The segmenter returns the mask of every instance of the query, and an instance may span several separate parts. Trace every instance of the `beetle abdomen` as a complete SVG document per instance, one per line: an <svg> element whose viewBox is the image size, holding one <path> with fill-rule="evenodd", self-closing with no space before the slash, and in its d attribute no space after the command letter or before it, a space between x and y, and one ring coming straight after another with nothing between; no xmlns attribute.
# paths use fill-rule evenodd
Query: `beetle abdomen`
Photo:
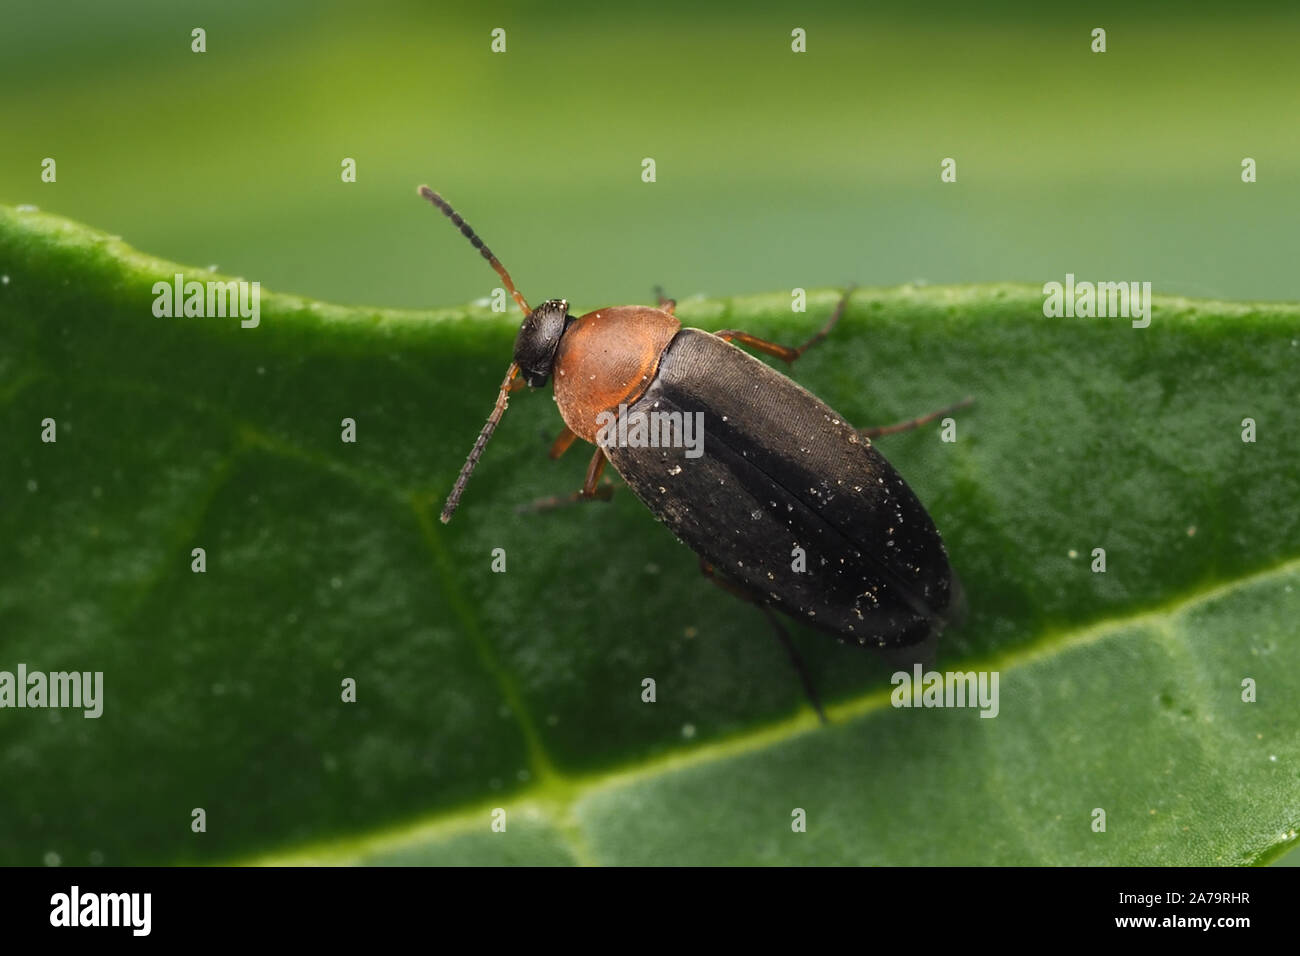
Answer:
<svg viewBox="0 0 1300 956"><path fill-rule="evenodd" d="M892 466L838 414L809 392L760 361L712 334L683 328L665 349L654 383L624 413L634 427L598 436L611 462L637 496L685 543L723 574L767 598L774 605L815 626L859 643L887 647L908 645L924 639L941 624L951 600L951 572L943 544L928 514ZM672 431L667 425L691 415L689 436L699 447L639 447L636 416L651 423L647 433L659 438ZM654 418L665 413L682 418Z"/></svg>

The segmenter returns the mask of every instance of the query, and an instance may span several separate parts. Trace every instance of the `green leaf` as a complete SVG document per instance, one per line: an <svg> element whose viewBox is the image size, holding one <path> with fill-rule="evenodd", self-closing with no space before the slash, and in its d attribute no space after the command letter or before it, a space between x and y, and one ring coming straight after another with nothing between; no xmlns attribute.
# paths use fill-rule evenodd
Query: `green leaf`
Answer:
<svg viewBox="0 0 1300 956"><path fill-rule="evenodd" d="M886 424L974 395L949 444L931 427L878 442L934 515L970 600L967 622L941 641L939 669L999 671L1000 712L890 707L889 667L872 655L798 628L794 637L830 707L832 726L819 727L762 616L706 583L690 554L625 490L611 502L518 516L515 506L579 487L587 457L545 458L560 421L547 394L516 395L452 525L438 524L435 513L493 400L519 319L477 307L414 313L336 307L265 292L256 329L231 318L155 318L153 283L215 276L138 254L114 239L50 215L0 208L0 669L104 671L104 713L94 720L72 710L0 709L0 864L204 861L647 863L1257 863L1282 854L1300 826L1300 518L1294 432L1300 307L1157 298L1152 326L1134 330L1126 320L1044 318L1040 287L1011 285L857 291L834 337L802 358L792 374L858 425ZM793 315L788 292L735 300L682 300L684 322L797 342L821 325L839 294L824 289ZM439 270L484 267L449 235ZM658 703L641 703L642 678L657 679ZM506 549L508 572L491 573L492 549ZM356 419L357 442L340 441L342 418ZM356 679L357 703L340 701L343 679ZM207 832L191 832L191 810L206 810ZM190 571L194 547L206 549L206 573ZM791 832L793 809L807 811L807 833ZM1106 573L1091 572L1093 548L1106 549ZM493 808L507 811L506 833L491 832ZM57 421L57 443L41 441L43 419ZM1242 442L1243 418L1257 422L1258 441ZM1242 702L1243 679L1257 681L1257 702ZM1107 811L1106 833L1092 832L1093 809Z"/></svg>

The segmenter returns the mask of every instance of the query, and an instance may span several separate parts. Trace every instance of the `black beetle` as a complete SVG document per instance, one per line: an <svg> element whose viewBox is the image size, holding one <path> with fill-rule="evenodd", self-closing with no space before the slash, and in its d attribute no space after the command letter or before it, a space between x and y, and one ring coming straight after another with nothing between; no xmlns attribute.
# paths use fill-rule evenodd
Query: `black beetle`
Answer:
<svg viewBox="0 0 1300 956"><path fill-rule="evenodd" d="M908 486L871 442L871 437L915 427L968 404L969 400L907 423L859 431L807 390L731 343L736 341L790 362L827 335L843 311L843 299L824 328L800 348L783 347L733 329L714 333L680 326L670 299L656 307L608 307L573 318L564 300L550 300L531 310L499 261L448 203L425 185L418 192L448 216L494 268L525 315L499 396L446 502L440 520L450 521L470 476L507 405L508 394L523 385L542 386L553 376L555 399L567 427L551 448L556 458L578 438L598 446L577 499L597 497L602 468L608 460L647 507L701 558L701 565L720 585L767 610L775 608L846 641L886 650L914 647L936 636L957 609L959 590L935 524ZM679 440L695 420L707 431L707 448ZM817 699L783 629L769 612L815 704Z"/></svg>

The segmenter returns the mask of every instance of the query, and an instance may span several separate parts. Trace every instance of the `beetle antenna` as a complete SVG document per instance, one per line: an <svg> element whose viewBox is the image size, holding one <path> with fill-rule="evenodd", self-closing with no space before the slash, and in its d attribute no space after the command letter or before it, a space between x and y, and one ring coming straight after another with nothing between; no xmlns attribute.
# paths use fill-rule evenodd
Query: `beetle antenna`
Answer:
<svg viewBox="0 0 1300 956"><path fill-rule="evenodd" d="M519 372L519 366L512 362L502 383L493 409L483 427L444 505L440 517L442 523L449 523L457 508L464 489L486 446L493 434L507 407L509 390L513 380Z"/></svg>
<svg viewBox="0 0 1300 956"><path fill-rule="evenodd" d="M530 309L526 301L516 288L506 269L476 233L454 209L441 196L426 185L420 185L416 191L443 212L489 263L502 279L507 289L526 316L530 314Z"/></svg>

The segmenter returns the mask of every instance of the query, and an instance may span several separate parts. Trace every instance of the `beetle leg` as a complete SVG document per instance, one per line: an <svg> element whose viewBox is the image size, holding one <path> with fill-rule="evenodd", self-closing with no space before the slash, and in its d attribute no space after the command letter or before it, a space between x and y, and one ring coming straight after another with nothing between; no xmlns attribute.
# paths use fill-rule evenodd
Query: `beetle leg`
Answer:
<svg viewBox="0 0 1300 956"><path fill-rule="evenodd" d="M599 482L607 460L603 449L597 448L589 465L582 489L568 496L552 496L516 507L516 513L522 513L548 510L584 501L597 500L609 501L612 497L613 488L612 484ZM561 435L556 444L565 437Z"/></svg>
<svg viewBox="0 0 1300 956"><path fill-rule="evenodd" d="M820 721L824 725L829 723L810 675L808 673L804 662L793 643L777 612L768 605L763 605L761 608L773 627L779 643L783 646L800 679L806 696L816 712Z"/></svg>
<svg viewBox="0 0 1300 956"><path fill-rule="evenodd" d="M713 333L729 342L736 340L761 352L792 363L813 346L825 339L841 319L850 296L854 287L850 286L843 294L825 325L809 339L798 347L782 346L738 330L725 330Z"/></svg>
<svg viewBox="0 0 1300 956"><path fill-rule="evenodd" d="M738 341L764 353L791 363L799 357L800 351L797 349L776 344L737 330L723 330L713 334L729 342Z"/></svg>
<svg viewBox="0 0 1300 956"><path fill-rule="evenodd" d="M554 441L549 452L550 459L557 459L563 455L572 445L576 439L576 435L566 426L560 434Z"/></svg>
<svg viewBox="0 0 1300 956"><path fill-rule="evenodd" d="M512 379L507 388L507 393L514 393L522 390L527 387L527 382L521 377Z"/></svg>
<svg viewBox="0 0 1300 956"><path fill-rule="evenodd" d="M894 434L918 428L948 414L973 405L973 397L968 396L959 402L923 416L895 424L859 430L859 434L869 439L885 435Z"/></svg>
<svg viewBox="0 0 1300 956"><path fill-rule="evenodd" d="M598 496L597 485L608 460L603 449L598 447L595 452L589 464L583 487L578 494L586 500Z"/></svg>
<svg viewBox="0 0 1300 956"><path fill-rule="evenodd" d="M655 286L653 290L656 296L657 302L657 307L671 315L673 314L677 303L675 299L664 297L662 286Z"/></svg>
<svg viewBox="0 0 1300 956"><path fill-rule="evenodd" d="M822 724L829 723L814 685L803 661L775 610L756 592L716 574L715 568L701 557L700 562L700 570L707 578L725 591L749 603L756 605L764 614L772 625L779 644L783 647L799 677L806 697L816 712Z"/></svg>

